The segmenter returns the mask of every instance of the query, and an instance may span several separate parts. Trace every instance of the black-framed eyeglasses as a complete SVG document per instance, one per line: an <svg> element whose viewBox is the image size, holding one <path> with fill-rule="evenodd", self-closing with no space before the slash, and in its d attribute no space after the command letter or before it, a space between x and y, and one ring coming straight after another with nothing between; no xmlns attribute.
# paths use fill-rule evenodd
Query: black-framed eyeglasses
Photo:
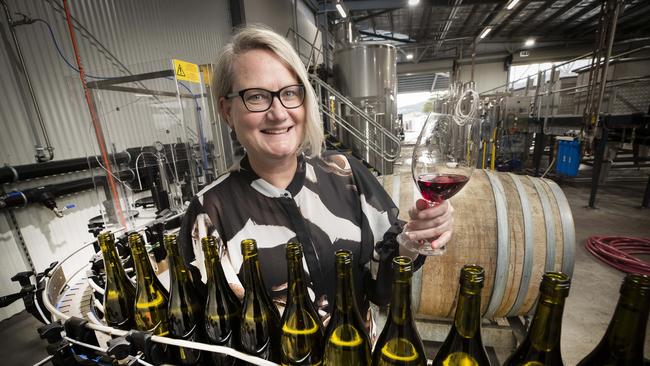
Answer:
<svg viewBox="0 0 650 366"><path fill-rule="evenodd" d="M280 102L285 108L290 109L298 108L303 104L305 96L305 87L301 83L284 87L275 92L260 88L252 88L244 89L238 92L229 93L225 97L229 99L240 96L246 108L251 112L263 112L268 110L272 106L273 98L277 97Z"/></svg>

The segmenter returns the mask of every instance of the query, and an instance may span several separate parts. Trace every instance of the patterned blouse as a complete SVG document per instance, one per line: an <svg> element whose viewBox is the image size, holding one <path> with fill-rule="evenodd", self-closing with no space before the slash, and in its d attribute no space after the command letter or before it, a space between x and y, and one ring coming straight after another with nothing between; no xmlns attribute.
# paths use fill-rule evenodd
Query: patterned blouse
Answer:
<svg viewBox="0 0 650 366"><path fill-rule="evenodd" d="M392 279L391 260L400 253L395 237L402 229L404 223L397 219L398 209L375 177L357 160L335 152L327 152L318 158L298 157L298 169L287 189L279 189L257 176L246 157L241 160L239 167L222 176L198 193L189 206L180 231L181 250L186 262L196 267L192 271L205 282L204 258L199 238L210 234L220 239L221 262L228 281L239 295L243 295L242 278L239 274L243 261L240 249L241 240L251 238L257 241L261 271L267 290L277 305L282 306L286 302L287 273L285 246L288 241L296 240L303 245L304 257L303 264L309 280L309 291L320 314L326 319L332 305L328 300L335 298L335 250L348 248L353 254L353 273L356 295L361 314L365 314L371 301L379 306L390 302ZM422 265L425 257L417 257L414 270Z"/></svg>

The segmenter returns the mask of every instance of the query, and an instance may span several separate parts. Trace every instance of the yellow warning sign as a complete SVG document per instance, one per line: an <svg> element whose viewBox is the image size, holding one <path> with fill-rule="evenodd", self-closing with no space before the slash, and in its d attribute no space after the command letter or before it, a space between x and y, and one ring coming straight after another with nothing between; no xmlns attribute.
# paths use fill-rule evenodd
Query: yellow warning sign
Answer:
<svg viewBox="0 0 650 366"><path fill-rule="evenodd" d="M200 83L200 79L199 68L197 64L191 63L184 61L173 59L173 64L177 80L181 80L188 81L196 83Z"/></svg>

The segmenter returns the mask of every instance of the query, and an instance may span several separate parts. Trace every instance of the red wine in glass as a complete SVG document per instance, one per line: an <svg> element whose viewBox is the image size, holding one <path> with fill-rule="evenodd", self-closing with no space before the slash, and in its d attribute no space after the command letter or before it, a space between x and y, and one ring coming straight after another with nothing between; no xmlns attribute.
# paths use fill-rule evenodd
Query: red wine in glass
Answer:
<svg viewBox="0 0 650 366"><path fill-rule="evenodd" d="M421 195L428 201L436 204L451 197L461 190L468 181L469 177L458 174L422 174L417 177L417 182Z"/></svg>

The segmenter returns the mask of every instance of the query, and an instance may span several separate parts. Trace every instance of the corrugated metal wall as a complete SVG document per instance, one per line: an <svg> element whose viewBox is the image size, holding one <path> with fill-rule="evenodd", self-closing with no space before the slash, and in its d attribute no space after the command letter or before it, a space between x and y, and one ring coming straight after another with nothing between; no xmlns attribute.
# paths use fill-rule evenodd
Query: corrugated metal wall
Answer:
<svg viewBox="0 0 650 366"><path fill-rule="evenodd" d="M83 64L88 74L106 76L125 76L125 66L133 73L156 71L169 67L170 58L177 58L197 63L210 63L231 32L227 1L177 0L100 0L94 1L69 1L72 15L79 21L76 32ZM15 28L55 152L56 160L96 154L89 114L78 76L60 57L47 27L42 21ZM92 238L84 226L88 219L99 214L98 197L93 191L57 200L60 206L72 201L78 206L59 220L51 212L41 207L29 207L16 210L16 217L37 271L42 270L51 262L64 257ZM0 16L0 129L0 164L26 164L34 162L33 138L27 125L30 103L20 93L20 75L12 61L15 57L8 41L10 37L4 16ZM180 131L166 132L164 128L156 128L156 117L150 103L135 102L133 95L105 93L99 96L99 112L116 149L140 145L149 145L156 140L173 142ZM51 26L62 53L71 63L75 64L70 40L60 0L7 0L10 10L47 21ZM0 296L20 290L18 285L8 279L17 272L28 269L6 217L1 215L0 223ZM59 182L68 179L82 177L84 173L23 183L18 186L26 187ZM20 304L0 310L0 319L4 319L21 309ZM88 260L89 252L76 255L75 261L79 266ZM148 87L169 88L171 82L157 81ZM6 191L17 186L4 186Z"/></svg>

